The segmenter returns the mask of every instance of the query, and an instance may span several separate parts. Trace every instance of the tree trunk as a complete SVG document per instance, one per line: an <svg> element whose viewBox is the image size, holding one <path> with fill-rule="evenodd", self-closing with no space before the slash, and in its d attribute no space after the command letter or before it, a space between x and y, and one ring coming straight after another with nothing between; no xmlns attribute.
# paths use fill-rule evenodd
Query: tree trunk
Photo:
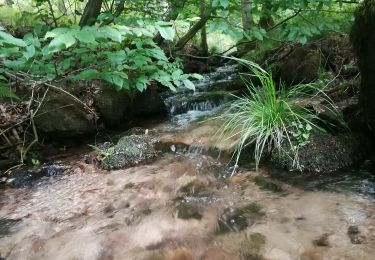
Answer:
<svg viewBox="0 0 375 260"><path fill-rule="evenodd" d="M170 3L169 10L164 20L166 22L172 21L177 19L178 16L183 9L185 4L186 0L171 0ZM156 44L160 46L164 41L164 39L159 33L155 36L154 40Z"/></svg>
<svg viewBox="0 0 375 260"><path fill-rule="evenodd" d="M86 26L90 26L94 25L100 13L102 5L103 0L89 0L86 6L85 7L83 14L79 23L79 24L81 27Z"/></svg>
<svg viewBox="0 0 375 260"><path fill-rule="evenodd" d="M100 25L102 26L110 24L115 20L115 18L119 17L123 12L125 7L125 1L127 0L120 0L117 5L116 8L115 12L114 13L110 19L103 21L104 22Z"/></svg>
<svg viewBox="0 0 375 260"><path fill-rule="evenodd" d="M245 32L249 30L251 26L252 19L251 14L251 0L241 0L241 9L242 19L243 31Z"/></svg>
<svg viewBox="0 0 375 260"><path fill-rule="evenodd" d="M251 13L252 9L252 4L251 0L241 0L241 11L242 19L243 33L245 33L249 31L251 27L252 21L252 17ZM246 39L246 38L240 41L240 45L237 48L239 54L244 53L249 49L253 49L255 48L254 44L242 43L247 40Z"/></svg>
<svg viewBox="0 0 375 260"><path fill-rule="evenodd" d="M273 5L272 4L272 0L264 0L262 4L262 14L259 21L258 25L262 28L266 30L274 26L274 21L272 15L272 9Z"/></svg>
<svg viewBox="0 0 375 260"><path fill-rule="evenodd" d="M202 55L206 57L207 57L209 53L207 39L207 35L206 24L202 27L201 32L201 42L200 46L202 51ZM204 16L206 8L206 5L205 0L200 0L200 13L201 17Z"/></svg>
<svg viewBox="0 0 375 260"><path fill-rule="evenodd" d="M206 9L204 13L201 17L199 21L194 24L186 34L175 44L174 49L176 51L183 49L188 42L204 27L209 19L210 19L213 9L214 8L210 7Z"/></svg>
<svg viewBox="0 0 375 260"><path fill-rule="evenodd" d="M374 50L375 42L375 36L374 32L375 24L375 0L366 0L360 4L360 5L355 13L355 21L351 30L350 36L353 48L358 57L358 63L361 74L360 99L359 101L361 109L368 125L374 129L375 125L375 48Z"/></svg>

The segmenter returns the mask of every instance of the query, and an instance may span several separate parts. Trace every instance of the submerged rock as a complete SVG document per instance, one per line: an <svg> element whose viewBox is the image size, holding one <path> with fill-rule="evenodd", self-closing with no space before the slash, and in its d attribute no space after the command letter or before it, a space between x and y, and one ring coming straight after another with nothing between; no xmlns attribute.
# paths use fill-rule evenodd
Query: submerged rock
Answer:
<svg viewBox="0 0 375 260"><path fill-rule="evenodd" d="M260 175L259 175L255 177L254 180L257 185L263 189L268 190L274 192L279 192L283 191L282 186L271 179L271 178Z"/></svg>
<svg viewBox="0 0 375 260"><path fill-rule="evenodd" d="M263 234L257 233L253 233L249 235L246 235L245 239L242 242L240 246L239 252L242 257L246 260L250 260L255 259L253 260L259 259L263 259L263 258L260 252L261 250L264 246L266 242L266 238Z"/></svg>
<svg viewBox="0 0 375 260"><path fill-rule="evenodd" d="M261 219L265 214L260 206L256 203L251 203L243 207L232 209L234 208L227 208L222 215L218 218L218 233L224 233L232 231L242 231L247 227L253 225L257 221Z"/></svg>
<svg viewBox="0 0 375 260"><path fill-rule="evenodd" d="M0 238L6 236L10 233L12 228L23 220L19 219L14 219L0 218Z"/></svg>
<svg viewBox="0 0 375 260"><path fill-rule="evenodd" d="M177 217L183 219L198 219L198 220L202 218L201 210L199 206L196 203L183 201L179 203L176 208L177 212Z"/></svg>
<svg viewBox="0 0 375 260"><path fill-rule="evenodd" d="M154 147L156 140L148 135L129 135L121 138L116 145L110 148L103 151L105 155L104 159L102 160L101 165L104 169L117 169L129 167L137 165L148 161L157 157L157 152Z"/></svg>
<svg viewBox="0 0 375 260"><path fill-rule="evenodd" d="M27 187L33 185L37 181L43 178L53 178L60 175L65 174L63 173L72 167L58 163L54 164L46 164L41 166L37 166L30 168L23 168L12 171L7 177L5 184L13 188Z"/></svg>
<svg viewBox="0 0 375 260"><path fill-rule="evenodd" d="M273 151L271 160L277 165L288 170L300 170L306 172L321 172L328 173L352 166L360 160L363 155L363 147L361 147L361 143L355 137L341 135L339 136L335 136L325 133L313 134L307 143L298 149L298 157L300 169L297 168L294 161L294 156L288 144L282 145L282 149Z"/></svg>

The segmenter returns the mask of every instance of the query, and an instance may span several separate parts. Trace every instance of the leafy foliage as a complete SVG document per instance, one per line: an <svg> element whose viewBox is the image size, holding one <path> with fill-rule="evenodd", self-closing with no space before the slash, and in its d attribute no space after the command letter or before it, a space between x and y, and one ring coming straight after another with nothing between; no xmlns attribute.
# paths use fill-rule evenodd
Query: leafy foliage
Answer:
<svg viewBox="0 0 375 260"><path fill-rule="evenodd" d="M189 78L199 78L199 75L189 75L183 74L178 61L170 62L162 49L153 42L152 38L158 30L162 36L170 39L174 36L166 24L158 24L154 26L149 25L134 27L121 26L91 27L80 28L76 26L56 28L48 32L41 38L34 34L28 33L21 39L15 37L4 31L0 31L0 55L7 70L14 72L27 71L35 81L41 82L53 80L57 78L65 77L75 80L85 80L102 79L114 85L117 90L125 89L129 90L134 89L142 91L153 81L157 81L172 90L176 90L177 87L185 87L189 89L195 89Z"/></svg>
<svg viewBox="0 0 375 260"><path fill-rule="evenodd" d="M310 131L324 131L316 123L322 120L310 110L301 105L297 97L311 97L319 95L323 97L330 106L331 110L335 111L331 101L327 96L313 85L309 84L301 84L288 88L282 86L278 89L271 75L256 64L245 60L235 59L247 66L255 77L260 81L261 87L254 85L251 81L245 80L247 85L248 93L245 97L237 97L237 100L233 102L224 114L218 118L224 122L218 133L219 140L224 140L234 138L237 144L235 152L236 160L237 165L242 150L247 146L255 144L254 155L257 169L265 151L269 152L273 149L282 149L282 143L286 142L293 153L295 165L298 169L298 148L308 141Z"/></svg>

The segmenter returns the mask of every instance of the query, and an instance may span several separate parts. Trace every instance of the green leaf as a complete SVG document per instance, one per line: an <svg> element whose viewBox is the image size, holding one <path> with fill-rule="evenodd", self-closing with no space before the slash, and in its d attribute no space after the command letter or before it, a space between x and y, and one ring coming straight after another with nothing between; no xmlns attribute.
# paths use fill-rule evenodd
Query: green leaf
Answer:
<svg viewBox="0 0 375 260"><path fill-rule="evenodd" d="M50 52L54 52L62 50L70 47L76 43L76 39L73 37L71 33L65 33L63 34L58 36L52 40L48 46L48 48Z"/></svg>
<svg viewBox="0 0 375 260"><path fill-rule="evenodd" d="M50 38L54 38L62 34L68 33L71 30L67 28L57 28L50 31L49 31L46 33L44 38L46 39Z"/></svg>
<svg viewBox="0 0 375 260"><path fill-rule="evenodd" d="M83 29L76 32L75 34L76 40L77 38L80 42L87 43L91 43L95 42L95 36L92 31L86 30L88 29L83 28Z"/></svg>
<svg viewBox="0 0 375 260"><path fill-rule="evenodd" d="M99 71L92 69L88 69L81 72L73 78L76 80L90 80L97 79L101 77L101 73Z"/></svg>
<svg viewBox="0 0 375 260"><path fill-rule="evenodd" d="M4 97L9 98L19 99L19 97L5 84L0 82L0 97Z"/></svg>
<svg viewBox="0 0 375 260"><path fill-rule="evenodd" d="M261 32L257 30L254 30L253 33L255 38L261 41L263 41L263 36Z"/></svg>
<svg viewBox="0 0 375 260"><path fill-rule="evenodd" d="M119 30L113 28L107 27L103 28L103 30L106 37L116 42L122 42L123 38Z"/></svg>
<svg viewBox="0 0 375 260"><path fill-rule="evenodd" d="M161 36L166 40L173 41L173 40L175 36L175 31L173 27L171 26L158 26L157 28Z"/></svg>
<svg viewBox="0 0 375 260"><path fill-rule="evenodd" d="M307 43L307 37L306 36L302 36L300 37L299 37L298 41L303 45Z"/></svg>
<svg viewBox="0 0 375 260"><path fill-rule="evenodd" d="M183 83L186 88L191 90L195 91L195 85L189 80L183 80Z"/></svg>
<svg viewBox="0 0 375 260"><path fill-rule="evenodd" d="M8 44L17 46L22 47L26 47L27 44L22 40L14 37L10 34L7 33L3 31L0 31L0 45L3 41L4 44L4 42Z"/></svg>
<svg viewBox="0 0 375 260"><path fill-rule="evenodd" d="M23 53L24 57L28 60L33 57L34 57L34 56L36 52L35 47L32 45L28 45L30 46L27 46L25 51Z"/></svg>

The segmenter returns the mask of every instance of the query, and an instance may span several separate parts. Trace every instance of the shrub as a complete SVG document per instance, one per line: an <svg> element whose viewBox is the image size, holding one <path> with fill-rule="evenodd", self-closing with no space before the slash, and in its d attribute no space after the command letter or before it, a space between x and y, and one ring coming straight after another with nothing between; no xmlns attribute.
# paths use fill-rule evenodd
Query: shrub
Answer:
<svg viewBox="0 0 375 260"><path fill-rule="evenodd" d="M242 150L250 144L254 144L254 156L257 170L260 161L265 151L269 152L274 149L282 149L281 143L286 142L291 149L294 163L298 170L298 148L306 143L309 137L310 131L324 131L317 123L322 120L313 112L301 104L301 98L311 98L319 95L323 97L328 108L336 115L337 114L331 101L328 97L313 84L299 84L289 88L282 85L278 88L270 73L264 70L257 64L241 59L235 59L250 69L252 74L247 76L257 77L262 87L255 86L250 80L247 80L243 77L247 87L247 95L240 97L236 96L237 100L230 104L228 108L219 118L224 123L217 133L220 141L235 138L236 146L234 154L237 164Z"/></svg>

